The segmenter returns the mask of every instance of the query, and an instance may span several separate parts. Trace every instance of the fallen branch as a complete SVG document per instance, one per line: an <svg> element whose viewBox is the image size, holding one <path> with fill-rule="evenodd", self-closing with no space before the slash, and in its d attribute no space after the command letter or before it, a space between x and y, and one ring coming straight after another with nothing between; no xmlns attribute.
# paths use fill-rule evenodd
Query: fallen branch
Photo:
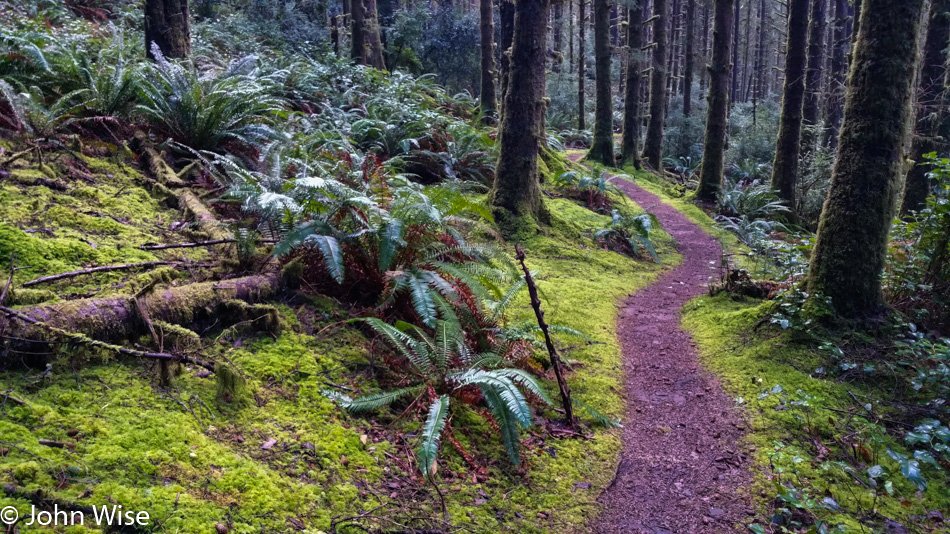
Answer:
<svg viewBox="0 0 950 534"><path fill-rule="evenodd" d="M0 402L0 406L7 402L18 405L23 406L27 406L26 402L22 400L12 396L6 393L0 393L0 397L3 397L3 402Z"/></svg>
<svg viewBox="0 0 950 534"><path fill-rule="evenodd" d="M236 239L221 239L217 240L214 240L198 242L156 245L146 245L138 247L141 250L162 250L180 248L195 248L236 242Z"/></svg>
<svg viewBox="0 0 950 534"><path fill-rule="evenodd" d="M0 312L7 316L46 330L80 344L83 344L130 356L168 361L182 361L200 366L213 372L215 367L213 363L207 363L190 357L161 353L146 352L107 343L93 339L83 334L67 331L34 319L9 308L0 306Z"/></svg>
<svg viewBox="0 0 950 534"><path fill-rule="evenodd" d="M563 374L561 367L562 363L550 335L548 326L545 321L537 289L530 271L525 264L526 255L521 245L516 245L516 259L520 262L526 281L532 306L534 310L540 328L544 336L546 347L550 357L559 388L564 412L568 423L572 428L576 428L576 422L573 411L573 407L570 396L570 389Z"/></svg>
<svg viewBox="0 0 950 534"><path fill-rule="evenodd" d="M177 262L161 261L150 261L128 264L105 266L96 267L87 269L66 272L42 277L23 283L21 287L29 287L42 284L79 276L101 272L106 272L164 265L169 265Z"/></svg>
<svg viewBox="0 0 950 534"><path fill-rule="evenodd" d="M68 511L77 511L85 514L89 514L93 513L93 507L81 505L71 501L63 500L47 494L41 489L30 491L19 488L11 484L3 484L2 489L9 497L27 500L33 504L38 508L49 510L57 509Z"/></svg>

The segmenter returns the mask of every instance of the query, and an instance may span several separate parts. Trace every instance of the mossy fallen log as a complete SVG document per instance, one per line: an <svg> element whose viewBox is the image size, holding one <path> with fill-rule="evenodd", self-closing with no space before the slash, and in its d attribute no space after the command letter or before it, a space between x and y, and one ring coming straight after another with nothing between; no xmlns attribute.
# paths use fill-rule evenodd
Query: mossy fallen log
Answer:
<svg viewBox="0 0 950 534"><path fill-rule="evenodd" d="M133 135L132 149L137 153L149 176L173 197L178 208L192 216L200 233L215 241L231 240L234 236L229 229L220 223L214 215L204 204L198 196L188 188L188 184L181 179L158 152L151 146L145 132L138 131Z"/></svg>
<svg viewBox="0 0 950 534"><path fill-rule="evenodd" d="M259 321L258 328L276 329L280 323L276 313L259 315L259 308L235 306L236 301L247 303L260 302L275 295L281 287L281 275L275 273L250 276L228 280L198 283L160 289L137 299L152 321L189 326L217 321L220 326L250 320ZM50 326L104 341L131 340L148 333L148 328L137 307L135 299L129 296L106 298L91 298L17 309L18 313ZM4 336L28 339L45 339L43 330L20 321L2 320L0 324ZM249 317L242 310L252 312L256 317Z"/></svg>

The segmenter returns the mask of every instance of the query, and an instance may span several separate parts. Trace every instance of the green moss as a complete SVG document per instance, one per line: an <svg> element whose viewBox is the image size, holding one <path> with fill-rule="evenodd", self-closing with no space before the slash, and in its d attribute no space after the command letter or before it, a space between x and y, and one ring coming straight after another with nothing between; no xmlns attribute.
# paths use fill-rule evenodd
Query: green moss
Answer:
<svg viewBox="0 0 950 534"><path fill-rule="evenodd" d="M841 512L817 509L823 520L856 529L866 510L877 509L878 518L887 517L906 525L915 523L914 516L925 516L930 509L946 510L950 504L946 479L931 477L929 489L916 497L914 488L900 476L892 477L896 496L891 497L881 490L876 497L833 461L836 456L857 454L849 450L843 452L839 442L865 443L874 459L863 468L879 463L894 474L900 469L883 451L887 447L902 451L902 444L882 433L879 444L865 435L842 435L839 419L847 417L826 408L847 410L853 403L849 393L887 399L888 393L864 385L819 378L816 369L831 365L824 354L795 340L790 334L776 335L768 330L753 333L753 328L766 313L770 304L757 301L736 301L726 295L697 298L686 306L683 324L697 342L704 365L719 376L727 392L736 399L752 427L747 439L754 452L757 492L764 497L762 507L775 495L774 481L791 481L796 487L807 489L819 499L830 496L841 506ZM815 446L820 441L828 450L823 453ZM865 479L863 469L858 468L856 473ZM776 386L781 386L781 392L775 392Z"/></svg>

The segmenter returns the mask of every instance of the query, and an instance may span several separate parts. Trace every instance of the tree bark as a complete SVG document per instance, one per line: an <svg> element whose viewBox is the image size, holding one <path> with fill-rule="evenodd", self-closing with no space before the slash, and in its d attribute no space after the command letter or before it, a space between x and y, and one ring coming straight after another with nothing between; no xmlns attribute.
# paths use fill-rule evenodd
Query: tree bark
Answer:
<svg viewBox="0 0 950 534"><path fill-rule="evenodd" d="M807 290L811 295L830 297L833 310L844 317L865 318L878 314L883 306L881 278L903 165L902 149L909 131L914 76L918 54L918 37L924 0L865 0L849 78L846 102L836 161L829 190L820 221L807 280Z"/></svg>
<svg viewBox="0 0 950 534"><path fill-rule="evenodd" d="M596 99L595 120L592 145L587 158L611 167L616 164L615 160L613 138L613 122L611 80L610 7L610 0L593 0L595 23L594 39L595 49Z"/></svg>
<svg viewBox="0 0 950 534"><path fill-rule="evenodd" d="M653 33L654 37L653 62L651 76L650 107L650 114L643 156L651 167L658 172L662 172L662 147L664 131L664 120L666 108L667 49L668 45L667 25L668 13L668 0L654 0L653 9Z"/></svg>
<svg viewBox="0 0 950 534"><path fill-rule="evenodd" d="M703 200L714 200L721 186L724 165L728 123L730 80L730 56L733 39L732 33L733 29L734 3L738 0L715 0L712 61L710 68L710 82L705 137L703 157L700 172L700 180L697 196Z"/></svg>
<svg viewBox="0 0 950 534"><path fill-rule="evenodd" d="M693 75L695 58L694 42L695 38L694 25L696 0L687 0L685 27L685 48L684 71L682 87L683 101L683 116L688 118L691 114L691 107Z"/></svg>
<svg viewBox="0 0 950 534"><path fill-rule="evenodd" d="M925 44L923 61L918 90L918 105L915 130L911 145L910 156L914 163L907 175L901 207L901 214L905 214L922 208L930 191L930 181L927 175L929 170L924 163L924 156L932 152L945 151L947 147L948 121L947 107L950 103L947 97L947 59L946 50L950 36L950 0L932 0L930 9L929 22Z"/></svg>
<svg viewBox="0 0 950 534"><path fill-rule="evenodd" d="M365 21L366 11L364 7L363 0L342 0L345 2L349 1L351 10L351 59L358 64L367 64L367 56L365 30Z"/></svg>
<svg viewBox="0 0 950 534"><path fill-rule="evenodd" d="M779 131L771 180L772 187L778 191L779 197L785 201L788 207L795 209L795 190L799 169L799 165L803 103L805 86L804 80L806 61L806 44L808 29L809 0L790 0L786 51L784 91Z"/></svg>
<svg viewBox="0 0 950 534"><path fill-rule="evenodd" d="M754 105L765 96L766 67L765 63L765 59L767 44L766 40L768 20L768 10L766 0L761 0L759 10L758 46L756 51L755 70L756 79L753 97Z"/></svg>
<svg viewBox="0 0 950 534"><path fill-rule="evenodd" d="M624 115L623 132L621 150L621 164L633 164L638 170L642 168L639 155L639 149L641 133L641 82L643 34L644 7L642 2L638 2L635 6L628 10L627 44L629 49L625 87Z"/></svg>
<svg viewBox="0 0 950 534"><path fill-rule="evenodd" d="M483 116L490 120L497 116L497 105L495 79L495 62L493 17L492 0L479 0L480 13L480 38L481 60L480 101L480 105Z"/></svg>
<svg viewBox="0 0 950 534"><path fill-rule="evenodd" d="M144 7L144 29L146 54L149 59L155 59L152 49L153 44L158 48L163 56L167 58L188 58L191 54L191 40L189 0L146 0Z"/></svg>
<svg viewBox="0 0 950 534"><path fill-rule="evenodd" d="M578 45L578 130L586 130L586 90L585 86L586 78L585 52L586 36L586 0L578 0L579 4Z"/></svg>
<svg viewBox="0 0 950 534"><path fill-rule="evenodd" d="M365 8L364 31L364 37L366 40L366 64L377 69L382 70L386 69L383 53L383 47L381 39L381 31L376 0L363 0Z"/></svg>
<svg viewBox="0 0 950 534"><path fill-rule="evenodd" d="M511 53L511 82L505 97L504 111L500 131L500 148L491 200L498 221L503 230L510 234L527 218L534 222L545 218L538 173L538 156L544 133L540 129L540 118L544 113L544 101L547 31L551 0L515 0L514 32Z"/></svg>
<svg viewBox="0 0 950 534"><path fill-rule="evenodd" d="M802 116L804 130L802 136L802 151L809 152L814 149L817 139L816 133L819 121L822 75L824 60L824 39L826 32L826 0L813 0L809 29L807 62L805 80L805 97Z"/></svg>

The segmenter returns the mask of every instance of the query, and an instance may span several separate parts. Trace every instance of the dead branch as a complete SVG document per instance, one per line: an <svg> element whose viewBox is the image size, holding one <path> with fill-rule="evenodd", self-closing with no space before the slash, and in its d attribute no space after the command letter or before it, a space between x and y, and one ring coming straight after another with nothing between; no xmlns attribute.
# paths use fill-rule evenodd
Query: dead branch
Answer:
<svg viewBox="0 0 950 534"><path fill-rule="evenodd" d="M177 262L161 261L150 261L128 264L105 266L66 272L42 277L23 283L21 287L28 287L89 274L101 272L106 272L164 265L169 265Z"/></svg>
<svg viewBox="0 0 950 534"><path fill-rule="evenodd" d="M570 396L570 389L566 382L561 366L561 360L551 338L538 295L538 291L530 271L525 264L526 255L521 245L516 245L516 258L522 267L527 285L532 306L534 310L540 328L544 336L546 345L556 377L566 418L571 427L575 428L576 422L573 412L573 408Z"/></svg>
<svg viewBox="0 0 950 534"><path fill-rule="evenodd" d="M196 242L172 244L154 245L146 245L138 247L141 250L162 250L180 248L195 248L236 242L236 239L221 239L219 240L215 240Z"/></svg>

